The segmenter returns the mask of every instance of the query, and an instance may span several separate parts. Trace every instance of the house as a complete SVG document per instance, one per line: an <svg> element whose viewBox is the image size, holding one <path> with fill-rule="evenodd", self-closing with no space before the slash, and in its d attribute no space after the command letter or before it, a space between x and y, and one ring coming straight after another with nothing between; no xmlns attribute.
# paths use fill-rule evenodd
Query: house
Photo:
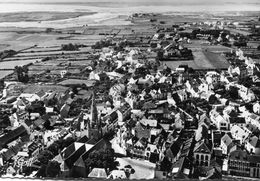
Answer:
<svg viewBox="0 0 260 181"><path fill-rule="evenodd" d="M209 116L210 114L210 118L213 123L217 128L219 130L228 130L229 126L228 120L226 118L216 111L216 109L212 109L214 110L210 111Z"/></svg>
<svg viewBox="0 0 260 181"><path fill-rule="evenodd" d="M98 178L103 179L101 178L106 179L107 177L106 170L103 168L93 168L91 172L89 173L88 177L91 178Z"/></svg>
<svg viewBox="0 0 260 181"><path fill-rule="evenodd" d="M142 139L142 137L147 139L149 140L151 136L151 130L147 128L147 127L143 125L139 122L138 122L135 127L134 129L135 131L135 136L140 139L141 137Z"/></svg>
<svg viewBox="0 0 260 181"><path fill-rule="evenodd" d="M254 113L259 114L260 114L260 103L259 102L255 102L257 103L254 103L253 108Z"/></svg>
<svg viewBox="0 0 260 181"><path fill-rule="evenodd" d="M153 119L141 119L140 122L142 124L145 126L149 126L148 125L152 128L158 127L157 126L157 120Z"/></svg>
<svg viewBox="0 0 260 181"><path fill-rule="evenodd" d="M79 155L79 157L75 163L74 163L72 168L71 175L72 176L75 178L81 177L86 178L87 176L87 169L85 165L85 161L88 157L89 154L95 150L98 150L104 148L111 148L111 143L108 141L104 139L102 139L96 143L95 144L92 148L88 149L81 155ZM85 144L91 144L92 141L90 140Z"/></svg>
<svg viewBox="0 0 260 181"><path fill-rule="evenodd" d="M20 110L25 110L25 109L29 104L30 103L26 98L22 97L18 98L17 99L17 100L11 104L15 107L13 108L16 108Z"/></svg>
<svg viewBox="0 0 260 181"><path fill-rule="evenodd" d="M39 144L35 142L32 142L32 143L28 145L28 153L30 157L34 157L38 156L39 153L41 149L40 148Z"/></svg>
<svg viewBox="0 0 260 181"><path fill-rule="evenodd" d="M206 113L205 113L199 116L198 124L198 128L199 127L203 125L208 129L210 128L211 122L210 118L208 117Z"/></svg>
<svg viewBox="0 0 260 181"><path fill-rule="evenodd" d="M245 142L245 141L251 133L252 132L245 127L242 127L235 125L231 128L231 134L234 139L239 140L241 144Z"/></svg>
<svg viewBox="0 0 260 181"><path fill-rule="evenodd" d="M246 102L249 102L255 100L256 97L255 96L253 92L253 91L246 87L242 85L237 85L238 89L239 88L238 92L240 97Z"/></svg>
<svg viewBox="0 0 260 181"><path fill-rule="evenodd" d="M178 160L173 164L172 168L171 173L173 177L173 178L180 179L188 179L188 178L190 175L192 169L191 165L192 165L191 159L192 161L193 152L192 154L193 144L193 137L190 138L184 141L182 147L180 151L180 156Z"/></svg>
<svg viewBox="0 0 260 181"><path fill-rule="evenodd" d="M63 158L64 162L65 162L69 169L71 169L74 164L82 154L92 148L95 145L81 143L77 142L74 142L65 149L61 154Z"/></svg>
<svg viewBox="0 0 260 181"><path fill-rule="evenodd" d="M122 122L124 121L130 116L131 112L131 107L130 105L126 103L127 104L125 104L117 110L118 118L118 122Z"/></svg>
<svg viewBox="0 0 260 181"><path fill-rule="evenodd" d="M30 102L33 102L39 100L37 101L41 100L41 97L40 96L36 94L23 93L17 98L20 99L24 99Z"/></svg>
<svg viewBox="0 0 260 181"><path fill-rule="evenodd" d="M62 118L66 118L68 115L70 109L70 105L66 104L65 104L61 107L60 112L60 114Z"/></svg>
<svg viewBox="0 0 260 181"><path fill-rule="evenodd" d="M6 171L6 175L7 174L11 175L16 174L16 170L11 166L9 166Z"/></svg>
<svg viewBox="0 0 260 181"><path fill-rule="evenodd" d="M246 118L246 122L249 123L250 123L255 126L259 129L260 129L260 116L252 113L253 114L248 115Z"/></svg>
<svg viewBox="0 0 260 181"><path fill-rule="evenodd" d="M26 129L22 124L21 126L20 126L4 135L0 137L0 149L4 147L2 146L6 146L9 142L10 143L15 140L24 135L28 134L27 130Z"/></svg>
<svg viewBox="0 0 260 181"><path fill-rule="evenodd" d="M14 157L16 154L17 156L17 153L21 150L25 143L21 142L20 142L15 145L11 147L5 152L2 154L3 158L3 160L7 161Z"/></svg>
<svg viewBox="0 0 260 181"><path fill-rule="evenodd" d="M176 141L172 143L170 147L166 150L165 155L169 160L170 161L173 163L177 161L179 157L181 152L180 152L183 145L181 139L177 139Z"/></svg>
<svg viewBox="0 0 260 181"><path fill-rule="evenodd" d="M143 137L144 138L140 138L133 146L130 150L131 155L134 157L145 159L149 159L149 155L150 157L149 153L146 152L147 144L148 143L147 139Z"/></svg>
<svg viewBox="0 0 260 181"><path fill-rule="evenodd" d="M248 152L251 153L258 155L260 155L260 141L258 137L254 136L250 137L245 141L245 147Z"/></svg>
<svg viewBox="0 0 260 181"><path fill-rule="evenodd" d="M229 155L230 152L236 150L237 148L236 144L234 144L233 139L232 141L231 134L230 136L227 132L221 139L221 143L220 146L222 150L222 154L227 155Z"/></svg>
<svg viewBox="0 0 260 181"><path fill-rule="evenodd" d="M184 157L182 157L173 164L171 173L174 180L175 179L189 179L189 177L188 177L190 174L190 169L188 168L189 162L188 158Z"/></svg>
<svg viewBox="0 0 260 181"><path fill-rule="evenodd" d="M245 117L231 117L229 118L230 128L231 128L236 125L241 127L245 127L246 126L246 122Z"/></svg>
<svg viewBox="0 0 260 181"><path fill-rule="evenodd" d="M110 179L127 179L127 177L125 171L121 170L113 170L109 175L107 178Z"/></svg>
<svg viewBox="0 0 260 181"><path fill-rule="evenodd" d="M228 166L228 174L231 175L246 177L259 178L260 178L260 156L258 155L250 155L245 151L240 150L236 150L232 152L231 152L229 157Z"/></svg>
<svg viewBox="0 0 260 181"><path fill-rule="evenodd" d="M196 143L194 149L193 154L194 160L197 166L206 166L206 167L210 166L210 162L212 153L212 146L210 146L209 141L206 139L202 139L202 140Z"/></svg>

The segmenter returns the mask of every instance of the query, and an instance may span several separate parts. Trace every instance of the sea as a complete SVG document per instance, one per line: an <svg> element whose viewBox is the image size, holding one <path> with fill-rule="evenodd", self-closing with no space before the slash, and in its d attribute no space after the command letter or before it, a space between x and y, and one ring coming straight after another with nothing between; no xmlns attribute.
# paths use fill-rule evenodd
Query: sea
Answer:
<svg viewBox="0 0 260 181"><path fill-rule="evenodd" d="M177 3L171 3L177 1L159 0L158 1L152 0L95 0L89 0L77 2L73 2L73 0L68 0L56 3L50 0L40 1L43 3L35 3L38 1L26 1L24 4L23 1L14 1L7 3L3 0L3 2L0 1L0 17L2 13L31 12L96 12L96 14L85 15L79 17L60 20L42 21L29 21L0 22L0 27L17 27L21 28L38 27L64 28L87 25L97 25L105 22L117 24L128 24L129 22L117 17L128 16L134 13L170 13L205 12L209 12L240 11L260 11L260 4L253 0L254 3L246 3L242 4L238 3L208 3L211 0L202 1L207 3L189 3L187 4L179 2ZM117 21L112 21L113 19L117 19ZM184 2L188 0L183 0Z"/></svg>

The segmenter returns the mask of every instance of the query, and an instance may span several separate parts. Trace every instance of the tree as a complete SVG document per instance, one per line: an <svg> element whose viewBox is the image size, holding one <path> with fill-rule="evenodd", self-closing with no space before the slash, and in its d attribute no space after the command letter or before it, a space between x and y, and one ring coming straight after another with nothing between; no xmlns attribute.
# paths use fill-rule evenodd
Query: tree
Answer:
<svg viewBox="0 0 260 181"><path fill-rule="evenodd" d="M50 145L47 149L48 150L51 152L53 152L51 153L55 156L59 154L59 151L60 145L54 142L54 143Z"/></svg>
<svg viewBox="0 0 260 181"><path fill-rule="evenodd" d="M46 177L46 165L42 165L40 169L38 171L36 175L36 177Z"/></svg>
<svg viewBox="0 0 260 181"><path fill-rule="evenodd" d="M61 49L64 51L78 51L80 46L75 44L74 46L72 43L68 43L70 44L63 44Z"/></svg>
<svg viewBox="0 0 260 181"><path fill-rule="evenodd" d="M135 171L132 167L131 165L126 165L123 170L125 171L127 178L129 178L131 174L134 174L135 172Z"/></svg>
<svg viewBox="0 0 260 181"><path fill-rule="evenodd" d="M161 170L164 171L170 171L172 163L169 161L167 157L164 157L164 158L161 163Z"/></svg>
<svg viewBox="0 0 260 181"><path fill-rule="evenodd" d="M61 149L68 147L70 145L75 142L75 139L71 137L68 137L68 138L64 140L62 144Z"/></svg>
<svg viewBox="0 0 260 181"><path fill-rule="evenodd" d="M2 52L0 52L0 59L2 59L6 58L11 57L16 54L17 54L17 52L13 50L5 50Z"/></svg>
<svg viewBox="0 0 260 181"><path fill-rule="evenodd" d="M61 169L60 168L60 164L56 161L49 161L47 166L46 169L46 176L49 177L53 177L51 178L56 177L60 174Z"/></svg>
<svg viewBox="0 0 260 181"><path fill-rule="evenodd" d="M230 97L234 100L238 99L239 97L238 88L231 86L229 92Z"/></svg>
<svg viewBox="0 0 260 181"><path fill-rule="evenodd" d="M105 168L110 170L114 170L118 168L117 167L119 163L116 161L115 160L115 154L113 149L111 148L106 148L101 150L95 151L89 154L89 155L85 162L85 165L89 171L91 169L89 168L94 168L96 167L101 168Z"/></svg>
<svg viewBox="0 0 260 181"><path fill-rule="evenodd" d="M51 160L54 156L52 152L48 150L44 150L38 155L38 159L41 164L46 165L48 164L49 160Z"/></svg>
<svg viewBox="0 0 260 181"><path fill-rule="evenodd" d="M0 79L0 89L3 89L5 86L4 80L2 79Z"/></svg>
<svg viewBox="0 0 260 181"><path fill-rule="evenodd" d="M28 67L26 66L21 67L23 66L15 66L15 72L17 76L17 80L20 82L27 83L29 80L28 71Z"/></svg>
<svg viewBox="0 0 260 181"><path fill-rule="evenodd" d="M42 101L36 101L32 102L30 106L25 109L30 113L34 112L35 113L39 113L42 117L42 115L46 114L46 108L44 106L44 102Z"/></svg>

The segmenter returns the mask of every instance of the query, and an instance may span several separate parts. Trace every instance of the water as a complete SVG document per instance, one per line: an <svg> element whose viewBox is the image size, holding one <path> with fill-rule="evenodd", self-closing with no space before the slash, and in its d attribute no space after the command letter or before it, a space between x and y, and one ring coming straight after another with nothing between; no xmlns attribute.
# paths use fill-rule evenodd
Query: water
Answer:
<svg viewBox="0 0 260 181"><path fill-rule="evenodd" d="M105 21L118 18L121 15L129 15L136 12L149 12L160 13L183 12L200 12L204 11L207 12L230 11L260 11L260 4L256 3L247 3L242 4L236 3L226 3L223 7L223 3L191 3L192 1L188 0L184 0L184 2L190 2L185 4L176 3L175 1L163 0L138 0L103 0L104 2L97 1L91 0L87 0L87 3L82 3L83 1L78 2L80 3L68 3L50 4L51 0L44 0L50 3L49 4L21 3L0 3L0 13L31 12L43 11L50 12L50 11L57 12L79 12L77 11L86 12L97 12L97 14L84 16L62 20L47 21L17 22L1 22L0 27L42 27L63 28L77 26L81 26L86 24L91 25L105 24ZM129 24L125 20L121 18L114 22L116 24ZM258 1L251 0L251 2L256 2ZM113 23L113 21L109 21L110 24Z"/></svg>

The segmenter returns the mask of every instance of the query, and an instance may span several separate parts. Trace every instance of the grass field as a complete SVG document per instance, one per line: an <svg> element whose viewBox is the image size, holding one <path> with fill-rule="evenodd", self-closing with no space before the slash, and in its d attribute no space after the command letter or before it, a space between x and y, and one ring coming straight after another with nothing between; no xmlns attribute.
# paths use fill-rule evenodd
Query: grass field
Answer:
<svg viewBox="0 0 260 181"><path fill-rule="evenodd" d="M215 53L207 51L208 52L203 51L204 54L207 59L214 67L214 68L219 69L228 69L228 68L230 65L226 59L225 57L218 53Z"/></svg>
<svg viewBox="0 0 260 181"><path fill-rule="evenodd" d="M13 73L13 71L6 71L0 70L0 79L1 79L7 76L8 75Z"/></svg>

